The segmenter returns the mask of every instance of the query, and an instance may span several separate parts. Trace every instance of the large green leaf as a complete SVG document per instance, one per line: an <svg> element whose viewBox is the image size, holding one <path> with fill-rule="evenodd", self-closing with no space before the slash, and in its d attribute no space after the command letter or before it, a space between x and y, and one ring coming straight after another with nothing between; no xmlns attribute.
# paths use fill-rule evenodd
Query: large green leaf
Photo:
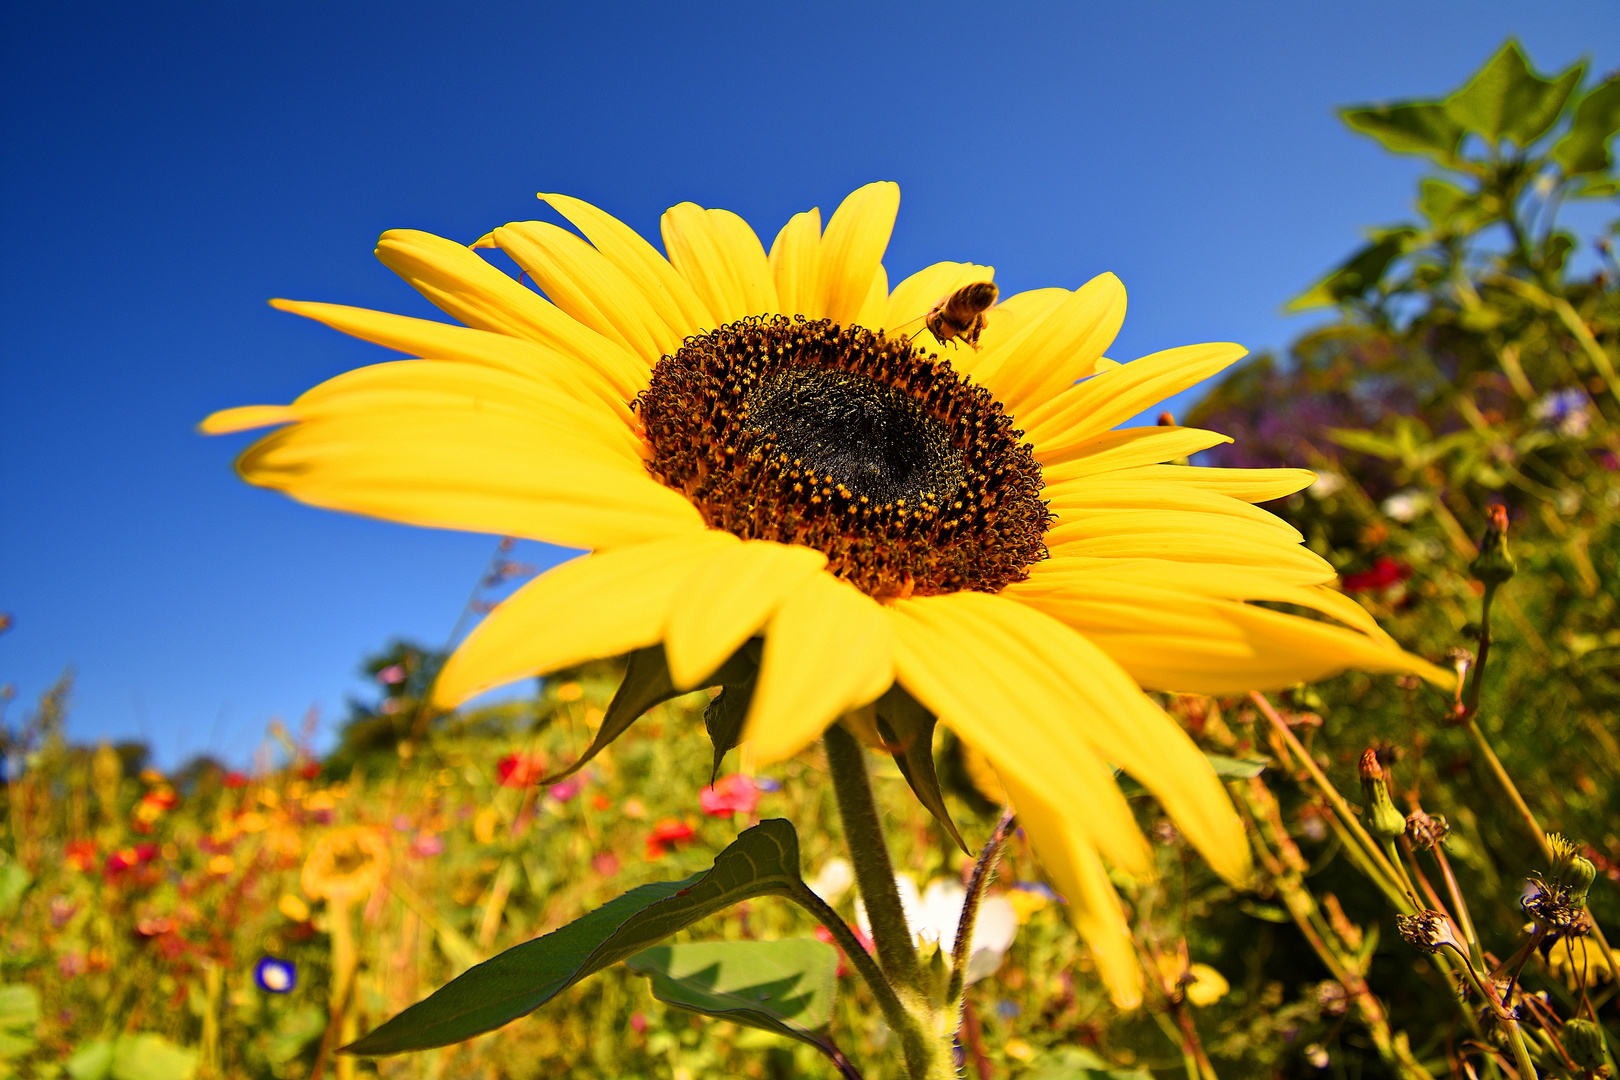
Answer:
<svg viewBox="0 0 1620 1080"><path fill-rule="evenodd" d="M65 1069L71 1080L106 1080L111 1071L114 1047L112 1041L98 1040L79 1046L65 1063Z"/></svg>
<svg viewBox="0 0 1620 1080"><path fill-rule="evenodd" d="M745 831L717 856L712 869L680 881L645 884L558 930L513 948L469 970L346 1048L345 1053L384 1055L451 1044L494 1029L530 1012L587 976L656 944L680 929L726 907L763 894L790 897L803 888L799 873L799 850L796 832L786 819L769 819Z"/></svg>
<svg viewBox="0 0 1620 1080"><path fill-rule="evenodd" d="M18 1057L31 1051L36 1044L36 1027L41 1015L40 995L36 988L27 984L0 985L0 1060Z"/></svg>
<svg viewBox="0 0 1620 1080"><path fill-rule="evenodd" d="M1546 133L1557 120L1584 71L1584 65L1577 63L1552 80L1537 76L1531 69L1517 42L1510 38L1465 86L1448 97L1444 103L1447 114L1456 122L1494 142L1507 137L1522 148Z"/></svg>
<svg viewBox="0 0 1620 1080"><path fill-rule="evenodd" d="M1597 86L1578 102L1569 131L1553 147L1551 155L1569 175L1604 171L1610 167L1612 160L1607 144L1620 128L1620 76L1616 76Z"/></svg>
<svg viewBox="0 0 1620 1080"><path fill-rule="evenodd" d="M26 892L33 882L33 876L22 866L14 862L7 862L0 866L0 919L8 919L15 915Z"/></svg>
<svg viewBox="0 0 1620 1080"><path fill-rule="evenodd" d="M1394 230L1355 253L1346 262L1308 290L1285 305L1285 311L1293 312L1340 303L1359 296L1377 284L1392 263L1404 252L1408 239L1415 234L1413 230Z"/></svg>
<svg viewBox="0 0 1620 1080"><path fill-rule="evenodd" d="M1406 102L1396 104L1342 109L1339 114L1343 122L1356 131L1374 138L1392 152L1422 154L1446 164L1455 158L1464 130L1448 113L1444 105L1438 102Z"/></svg>
<svg viewBox="0 0 1620 1080"><path fill-rule="evenodd" d="M104 1075L111 1080L191 1080L197 1068L197 1053L174 1043L159 1034L149 1033L123 1034L112 1045L107 1060L109 1071ZM89 1064L94 1065L100 1059L93 1057Z"/></svg>
<svg viewBox="0 0 1620 1080"><path fill-rule="evenodd" d="M670 1005L782 1035L825 1049L825 1039L816 1033L831 1021L836 991L837 949L811 938L774 941L702 942L655 946L624 961L627 967L650 978L653 996Z"/></svg>
<svg viewBox="0 0 1620 1080"><path fill-rule="evenodd" d="M969 850L944 803L933 756L933 738L937 719L897 682L876 703L875 709L880 734L892 747L892 757L919 800L945 828L965 853Z"/></svg>

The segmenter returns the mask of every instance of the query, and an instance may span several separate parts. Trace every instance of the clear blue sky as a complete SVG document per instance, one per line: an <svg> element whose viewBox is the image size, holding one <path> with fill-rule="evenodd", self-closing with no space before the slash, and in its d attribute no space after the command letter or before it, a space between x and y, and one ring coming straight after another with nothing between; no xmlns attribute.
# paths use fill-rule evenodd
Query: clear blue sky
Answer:
<svg viewBox="0 0 1620 1080"><path fill-rule="evenodd" d="M202 750L245 761L272 715L296 722L313 703L335 721L361 656L395 634L442 641L492 547L488 537L417 530L314 510L236 481L230 463L246 439L203 439L192 426L211 409L287 399L321 379L382 357L380 351L264 305L272 295L433 314L370 254L382 229L413 226L469 242L496 224L540 216L535 191L565 191L602 205L654 239L661 210L683 199L739 211L767 240L791 213L818 204L827 214L850 188L877 178L899 181L904 199L887 262L893 280L940 258L992 263L1005 290L1077 284L1106 269L1123 277L1132 306L1115 358L1206 339L1279 347L1301 330L1278 306L1349 250L1360 226L1405 217L1415 168L1341 129L1333 105L1445 92L1513 33L1543 70L1589 55L1600 71L1620 65L1620 3L1404 3L878 4L5 4L0 16L4 172L0 174L0 605L17 623L0 641L0 681L17 685L13 722L67 665L78 674L70 731L76 738L148 737L168 764ZM531 544L528 557L554 561L561 553Z"/></svg>

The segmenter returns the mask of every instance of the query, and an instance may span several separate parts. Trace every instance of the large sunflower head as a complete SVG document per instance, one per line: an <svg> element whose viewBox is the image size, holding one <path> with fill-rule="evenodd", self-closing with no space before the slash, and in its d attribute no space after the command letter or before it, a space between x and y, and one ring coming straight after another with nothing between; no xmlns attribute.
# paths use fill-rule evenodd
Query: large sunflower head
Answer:
<svg viewBox="0 0 1620 1080"><path fill-rule="evenodd" d="M448 708L496 685L594 659L658 647L675 689L705 687L747 655L754 676L743 735L764 761L792 755L839 718L899 697L989 757L1118 1002L1138 1002L1143 982L1104 863L1147 877L1153 861L1109 767L1122 768L1149 789L1220 874L1241 883L1250 867L1240 820L1206 759L1142 688L1226 694L1311 681L1351 667L1448 677L1395 645L1359 606L1331 587L1336 574L1288 525L1255 506L1310 484L1306 470L1226 470L1164 464L1227 440L1217 433L1173 426L1119 429L1118 424L1242 357L1235 344L1191 345L1119 365L1103 356L1125 317L1125 289L1114 275L1010 296L973 319L943 317L958 290L987 301L991 267L936 263L891 286L882 261L900 200L896 185L876 182L849 195L823 230L818 210L793 216L767 251L741 217L684 203L663 215L664 254L615 218L575 198L542 195L579 233L544 222L509 223L471 246L499 246L534 280L538 292L498 271L468 246L412 230L384 234L378 257L464 326L318 303L276 305L418 358L373 365L330 379L287 406L250 406L214 414L203 427L214 432L283 424L240 458L243 477L310 503L409 523L522 536L588 551L534 580L494 611L445 664L433 697Z"/></svg>

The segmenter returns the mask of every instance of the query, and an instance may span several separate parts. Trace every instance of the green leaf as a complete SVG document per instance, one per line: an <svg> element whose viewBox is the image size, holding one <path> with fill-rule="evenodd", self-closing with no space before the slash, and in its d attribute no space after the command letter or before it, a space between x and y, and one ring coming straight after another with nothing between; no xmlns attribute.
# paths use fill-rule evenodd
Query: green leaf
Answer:
<svg viewBox="0 0 1620 1080"><path fill-rule="evenodd" d="M1217 775L1225 779L1249 779L1259 776L1270 763L1268 759L1234 758L1222 755L1205 753L1205 757L1214 769Z"/></svg>
<svg viewBox="0 0 1620 1080"><path fill-rule="evenodd" d="M1239 910L1254 918L1273 923L1283 924L1293 921L1287 910L1277 905L1261 903L1246 899L1241 899L1238 904Z"/></svg>
<svg viewBox="0 0 1620 1080"><path fill-rule="evenodd" d="M896 682L877 702L875 706L880 735L893 747L892 754L897 766L919 800L945 828L962 850L971 854L944 803L933 756L933 738L937 719Z"/></svg>
<svg viewBox="0 0 1620 1080"><path fill-rule="evenodd" d="M265 1058L273 1065L284 1065L298 1058L310 1044L321 1037L327 1024L327 1012L313 1004L306 1004L284 1014L278 1021L265 1046Z"/></svg>
<svg viewBox="0 0 1620 1080"><path fill-rule="evenodd" d="M157 1033L122 1034L113 1046L110 1075L111 1080L191 1080L197 1065L197 1052L174 1044Z"/></svg>
<svg viewBox="0 0 1620 1080"><path fill-rule="evenodd" d="M1391 152L1422 154L1444 163L1454 160L1464 131L1439 102L1406 102L1388 105L1341 109L1340 117L1351 129L1376 139Z"/></svg>
<svg viewBox="0 0 1620 1080"><path fill-rule="evenodd" d="M1061 1047L1042 1057L1032 1070L1023 1074L1023 1080L1152 1080L1152 1074L1143 1069L1124 1070L1111 1068L1107 1061L1090 1049L1083 1047Z"/></svg>
<svg viewBox="0 0 1620 1080"><path fill-rule="evenodd" d="M0 1030L12 1031L21 1030L31 1032L41 1016L40 998L37 989L27 984L0 985Z"/></svg>
<svg viewBox="0 0 1620 1080"><path fill-rule="evenodd" d="M1554 79L1544 79L1533 72L1517 42L1510 38L1465 86L1444 100L1445 111L1454 121L1495 143L1506 137L1522 148L1533 142L1551 128L1561 114L1574 88L1584 73L1584 64L1573 65Z"/></svg>
<svg viewBox="0 0 1620 1080"><path fill-rule="evenodd" d="M692 691L677 689L673 686L662 644L636 650L630 654L625 677L611 702L592 742L581 756L565 770L542 780L541 784L552 784L567 778L582 768L649 710L662 703ZM704 685L714 685L737 680L740 659L746 646L725 663Z"/></svg>
<svg viewBox="0 0 1620 1080"><path fill-rule="evenodd" d="M65 1069L71 1080L107 1080L112 1066L114 1046L111 1041L97 1040L79 1047L65 1063Z"/></svg>
<svg viewBox="0 0 1620 1080"><path fill-rule="evenodd" d="M730 659L716 678L722 685L721 693L704 709L704 722L713 747L713 763L710 783L718 778L724 756L737 745L753 698L763 644L760 639L752 639Z"/></svg>
<svg viewBox="0 0 1620 1080"><path fill-rule="evenodd" d="M0 866L0 919L9 919L15 915L23 897L34 880L28 870L14 862L8 862Z"/></svg>
<svg viewBox="0 0 1620 1080"><path fill-rule="evenodd" d="M1576 106L1569 131L1554 145L1551 154L1568 175L1601 172L1609 168L1612 160L1607 144L1620 128L1620 76L1616 76L1597 86L1583 97Z"/></svg>
<svg viewBox="0 0 1620 1080"><path fill-rule="evenodd" d="M1436 229L1444 229L1454 233L1469 233L1478 226L1483 215L1478 202L1470 193L1444 180L1430 177L1422 179L1417 207Z"/></svg>
<svg viewBox="0 0 1620 1080"><path fill-rule="evenodd" d="M1357 252L1347 261L1311 288L1285 305L1285 312L1295 312L1339 303L1358 297L1377 284L1392 263L1404 252L1407 240L1416 233L1414 229L1395 230Z"/></svg>
<svg viewBox="0 0 1620 1080"><path fill-rule="evenodd" d="M837 949L811 938L773 941L707 942L656 946L624 961L630 969L650 978L653 995L668 1005L771 1032L824 1048L826 1040L815 1032L830 1023L836 994Z"/></svg>
<svg viewBox="0 0 1620 1080"><path fill-rule="evenodd" d="M804 887L800 878L798 840L791 823L771 818L747 830L719 854L710 870L680 881L645 884L558 930L513 948L473 968L343 1050L351 1054L384 1055L451 1044L494 1029L528 1013L591 974L647 948L700 919L743 900L765 895L790 896Z"/></svg>

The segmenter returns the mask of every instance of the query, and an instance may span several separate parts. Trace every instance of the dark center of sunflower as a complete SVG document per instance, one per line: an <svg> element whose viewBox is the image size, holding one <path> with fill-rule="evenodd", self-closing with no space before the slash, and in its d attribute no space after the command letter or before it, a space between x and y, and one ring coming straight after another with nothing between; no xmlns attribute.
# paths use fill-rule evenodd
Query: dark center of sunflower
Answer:
<svg viewBox="0 0 1620 1080"><path fill-rule="evenodd" d="M812 546L828 555L830 570L877 598L971 590L994 592L1027 576L1028 565L1047 556L1041 537L1052 517L1041 499L1040 468L997 401L935 356L862 328L774 315L744 319L688 341L654 367L649 387L635 401L653 452L647 466L654 477L689 497L710 526L739 536Z"/></svg>

